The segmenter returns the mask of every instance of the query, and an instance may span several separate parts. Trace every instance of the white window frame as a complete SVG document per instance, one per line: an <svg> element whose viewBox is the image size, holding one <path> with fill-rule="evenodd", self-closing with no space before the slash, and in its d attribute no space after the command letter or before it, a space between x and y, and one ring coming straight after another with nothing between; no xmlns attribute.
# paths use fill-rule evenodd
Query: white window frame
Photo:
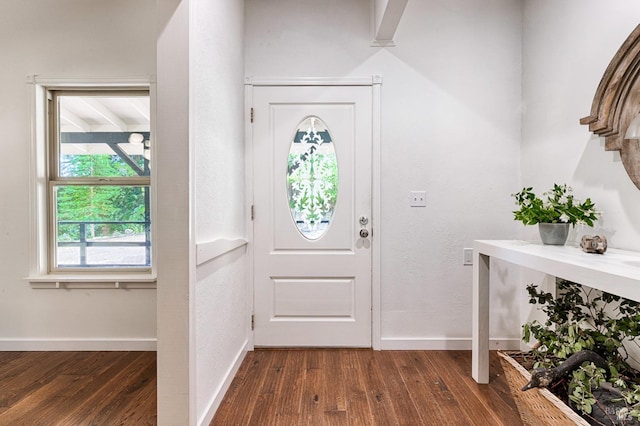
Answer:
<svg viewBox="0 0 640 426"><path fill-rule="evenodd" d="M156 276L156 250L154 245L155 237L151 240L151 268L140 270L65 270L53 271L51 267L51 241L53 236L49 210L50 202L49 192L48 169L51 155L48 134L47 100L52 90L82 89L87 90L144 90L149 92L151 109L151 134L155 133L155 78L113 79L48 79L30 75L27 79L29 98L31 152L30 173L30 248L29 275L26 279L35 288L155 288ZM156 173L154 147L151 143L151 188L150 192L151 204L151 235L155 236L156 188Z"/></svg>

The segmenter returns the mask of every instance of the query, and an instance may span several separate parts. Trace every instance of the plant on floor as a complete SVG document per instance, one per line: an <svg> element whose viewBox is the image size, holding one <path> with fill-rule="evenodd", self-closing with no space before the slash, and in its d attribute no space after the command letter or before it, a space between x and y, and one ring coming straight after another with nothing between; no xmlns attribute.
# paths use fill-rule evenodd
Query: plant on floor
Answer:
<svg viewBox="0 0 640 426"><path fill-rule="evenodd" d="M538 289L536 285L528 285L529 303L542 305L540 309L548 316L544 323L534 320L523 325L523 341L530 343L532 339L537 341L531 352L535 360L534 367L553 368L558 366L571 355L585 349L596 352L606 361L609 371L598 368L592 363L585 363L573 372L568 384L568 397L580 412L589 414L597 399L592 392L607 378L626 406L620 413L640 419L640 383L637 372L629 366L630 353L623 343L634 344L640 348L638 341L640 337L640 304L608 293L592 289L564 280L557 281L556 296Z"/></svg>
<svg viewBox="0 0 640 426"><path fill-rule="evenodd" d="M511 195L516 199L516 205L520 208L513 212L515 220L522 221L524 225L534 225L540 223L569 223L575 226L577 224L585 224L591 227L597 219L599 214L595 209L595 205L589 197L583 202L574 197L572 193L572 188L565 184L562 185L554 184L553 189L544 193L542 198L535 195L532 187L525 187L519 192Z"/></svg>

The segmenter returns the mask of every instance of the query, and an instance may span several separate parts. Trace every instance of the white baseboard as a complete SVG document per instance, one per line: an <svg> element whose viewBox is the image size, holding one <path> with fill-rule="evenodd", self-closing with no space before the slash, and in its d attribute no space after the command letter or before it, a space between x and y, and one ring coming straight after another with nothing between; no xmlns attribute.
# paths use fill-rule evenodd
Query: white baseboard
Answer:
<svg viewBox="0 0 640 426"><path fill-rule="evenodd" d="M215 392L208 405L204 411L204 415L197 421L197 425L209 425L211 422L225 395L237 373L250 347L249 340L246 340L244 344L236 356L235 360L228 370L223 381Z"/></svg>
<svg viewBox="0 0 640 426"><path fill-rule="evenodd" d="M381 350L471 350L472 344L471 338L381 338ZM516 338L499 338L490 340L489 350L520 350L520 339Z"/></svg>
<svg viewBox="0 0 640 426"><path fill-rule="evenodd" d="M157 347L157 339L153 338L141 338L139 339L0 339L0 351L156 351Z"/></svg>

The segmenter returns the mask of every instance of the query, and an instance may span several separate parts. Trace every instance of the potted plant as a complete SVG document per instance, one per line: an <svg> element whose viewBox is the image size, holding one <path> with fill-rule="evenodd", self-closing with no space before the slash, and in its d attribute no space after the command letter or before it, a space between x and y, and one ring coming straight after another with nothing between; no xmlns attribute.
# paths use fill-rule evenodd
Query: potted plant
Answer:
<svg viewBox="0 0 640 426"><path fill-rule="evenodd" d="M530 304L536 305L547 315L544 323L536 320L523 324L522 341L534 344L529 352L516 354L517 358L533 369L532 376L545 377L544 383L532 381L523 390L533 387L546 387L568 404L591 424L637 425L640 418L640 373L629 363L634 361L633 355L639 346L640 330L637 323L640 316L640 304L602 291L590 289L566 280L558 280L554 294L543 291L533 284L526 286ZM581 355L588 355L590 359L580 363Z"/></svg>
<svg viewBox="0 0 640 426"><path fill-rule="evenodd" d="M570 225L585 224L591 227L598 218L598 213L595 209L595 205L589 197L583 202L575 198L572 193L572 188L565 184L559 185L554 183L553 189L544 193L541 199L534 193L532 187L526 187L516 194L512 194L519 209L513 212L515 220L519 220L525 225L531 225L538 224L541 237L544 244L563 245L566 241Z"/></svg>

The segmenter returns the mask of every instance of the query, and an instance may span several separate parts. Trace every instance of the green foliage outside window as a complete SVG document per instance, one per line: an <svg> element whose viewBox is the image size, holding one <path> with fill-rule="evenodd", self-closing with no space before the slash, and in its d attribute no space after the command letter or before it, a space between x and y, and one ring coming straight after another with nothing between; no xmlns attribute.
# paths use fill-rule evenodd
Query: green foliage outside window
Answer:
<svg viewBox="0 0 640 426"><path fill-rule="evenodd" d="M299 217L295 218L308 223L314 223L318 224L323 220L330 219L326 216L332 212L336 203L338 186L337 159L335 154L322 154L314 152L310 154L306 153L303 160L298 154L289 154L287 182L290 192L289 204L292 211Z"/></svg>
<svg viewBox="0 0 640 426"><path fill-rule="evenodd" d="M144 222L148 213L145 206L145 193L149 189L141 186L92 185L66 185L57 187L57 222ZM68 177L123 176L136 176L135 172L116 155L66 155L61 157L61 164L60 169L61 175ZM145 233L145 223L105 224L98 223L87 225L87 238L93 238L107 236ZM76 224L67 224L61 223L58 227L58 241L78 241L80 237L80 226ZM140 155L137 161L144 162Z"/></svg>

